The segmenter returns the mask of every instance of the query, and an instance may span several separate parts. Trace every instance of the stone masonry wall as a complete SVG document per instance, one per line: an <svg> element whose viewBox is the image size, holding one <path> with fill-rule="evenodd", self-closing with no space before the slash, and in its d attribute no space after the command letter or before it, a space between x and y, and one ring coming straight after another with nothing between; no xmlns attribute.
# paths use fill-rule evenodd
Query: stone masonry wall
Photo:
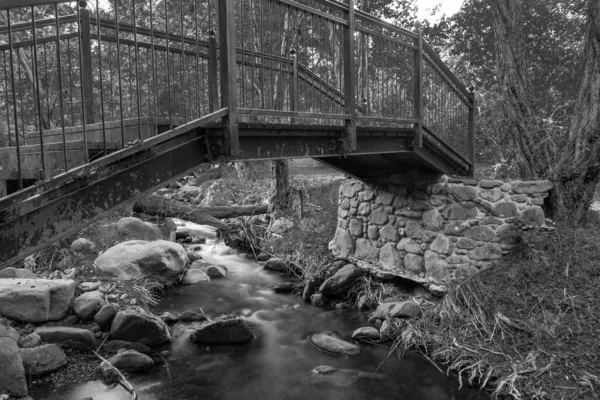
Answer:
<svg viewBox="0 0 600 400"><path fill-rule="evenodd" d="M544 201L552 187L550 181L521 181L505 182L497 180L460 180L438 175L427 175L414 171L403 174L393 175L373 186L353 179L340 185L337 232L329 247L336 254L370 266L382 275L413 277L436 281L466 278L479 270L490 266L514 248L519 239L520 230L532 226L542 226L546 222L543 209Z"/></svg>

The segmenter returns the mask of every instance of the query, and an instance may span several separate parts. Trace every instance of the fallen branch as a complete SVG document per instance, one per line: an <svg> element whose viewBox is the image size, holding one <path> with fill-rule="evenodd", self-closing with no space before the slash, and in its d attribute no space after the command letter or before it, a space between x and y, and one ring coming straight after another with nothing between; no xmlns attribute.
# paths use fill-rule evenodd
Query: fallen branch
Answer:
<svg viewBox="0 0 600 400"><path fill-rule="evenodd" d="M110 367L116 371L120 379L119 382L132 396L132 400L137 400L138 398L137 394L134 389L132 385L128 382L126 378L118 368L114 367L108 360L103 357L95 350L90 348L90 349L94 354L97 357L104 363L108 364Z"/></svg>

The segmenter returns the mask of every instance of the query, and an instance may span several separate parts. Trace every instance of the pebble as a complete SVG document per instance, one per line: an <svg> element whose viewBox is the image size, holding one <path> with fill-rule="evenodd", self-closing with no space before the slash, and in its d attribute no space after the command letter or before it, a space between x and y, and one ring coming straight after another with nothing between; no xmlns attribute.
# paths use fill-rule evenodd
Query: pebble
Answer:
<svg viewBox="0 0 600 400"><path fill-rule="evenodd" d="M125 293L120 296L120 300L124 300L129 297L128 296L128 295L129 294Z"/></svg>

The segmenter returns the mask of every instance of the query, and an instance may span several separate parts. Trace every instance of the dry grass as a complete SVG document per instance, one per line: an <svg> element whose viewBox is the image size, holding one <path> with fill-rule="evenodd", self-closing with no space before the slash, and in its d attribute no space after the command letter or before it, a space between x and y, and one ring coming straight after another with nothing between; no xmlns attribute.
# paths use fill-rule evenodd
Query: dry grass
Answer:
<svg viewBox="0 0 600 400"><path fill-rule="evenodd" d="M597 265L600 249L596 242L598 232L562 228L552 233L529 233L519 250L498 266L481 272L470 279L454 286L442 302L425 307L423 318L417 321L398 322L398 350L417 349L458 374L461 380L488 390L497 398L530 399L598 399L598 388L600 384L600 342L600 270Z"/></svg>

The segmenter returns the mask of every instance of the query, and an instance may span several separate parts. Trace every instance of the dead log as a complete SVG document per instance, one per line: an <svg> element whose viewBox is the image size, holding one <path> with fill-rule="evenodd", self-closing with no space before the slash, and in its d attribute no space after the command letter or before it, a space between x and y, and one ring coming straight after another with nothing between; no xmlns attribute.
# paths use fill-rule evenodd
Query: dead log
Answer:
<svg viewBox="0 0 600 400"><path fill-rule="evenodd" d="M162 217L178 218L194 223L216 227L220 229L227 229L228 225L220 220L222 218L229 218L241 216L264 214L268 212L268 206L264 205L250 206L222 206L200 207L187 204L157 196L148 196L136 202L133 207L133 211L140 213Z"/></svg>

